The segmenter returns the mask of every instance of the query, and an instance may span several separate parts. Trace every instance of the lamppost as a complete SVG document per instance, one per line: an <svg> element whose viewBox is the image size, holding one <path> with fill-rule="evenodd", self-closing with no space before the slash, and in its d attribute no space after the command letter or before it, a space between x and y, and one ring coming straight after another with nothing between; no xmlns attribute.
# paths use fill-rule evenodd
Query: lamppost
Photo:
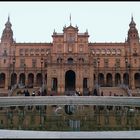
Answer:
<svg viewBox="0 0 140 140"><path fill-rule="evenodd" d="M11 86L15 85L14 84L14 75L15 65L15 61L16 61L14 56L13 61L13 69L11 82Z"/></svg>
<svg viewBox="0 0 140 140"><path fill-rule="evenodd" d="M126 68L126 84L125 82L126 86L128 86L128 78L127 74L128 62L128 58L125 58Z"/></svg>
<svg viewBox="0 0 140 140"><path fill-rule="evenodd" d="M41 87L43 91L43 81L44 77L43 79L42 69L43 61L43 57L41 57Z"/></svg>
<svg viewBox="0 0 140 140"><path fill-rule="evenodd" d="M117 65L116 62L114 66L115 70L115 81L114 85L117 86L118 82L117 84L117 78L116 73Z"/></svg>
<svg viewBox="0 0 140 140"><path fill-rule="evenodd" d="M97 58L97 66L98 70L97 77L97 91L98 93L96 94L100 95L99 92L99 70L100 58Z"/></svg>
<svg viewBox="0 0 140 140"><path fill-rule="evenodd" d="M24 62L24 76L25 74L26 75L26 65ZM24 85L25 87L26 89L26 80L25 81ZM25 78L26 79L26 76L25 77Z"/></svg>

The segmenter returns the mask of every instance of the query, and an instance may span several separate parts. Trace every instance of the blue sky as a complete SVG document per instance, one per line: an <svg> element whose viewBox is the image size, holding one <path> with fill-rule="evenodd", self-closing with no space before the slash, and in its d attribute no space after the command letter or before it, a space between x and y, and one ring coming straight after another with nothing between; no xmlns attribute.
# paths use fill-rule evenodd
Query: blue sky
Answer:
<svg viewBox="0 0 140 140"><path fill-rule="evenodd" d="M63 33L62 32L64 25L69 26L70 22L70 12L71 14L71 21L73 26L78 26L80 32L85 32L87 28L90 36L88 42L123 42L127 37L127 33L129 28L129 24L131 19L131 14L133 14L134 20L136 23L136 27L140 33L140 2L87 2L83 2L0 2L0 33L1 35L5 25L9 13L12 26L13 31L16 42L52 42L52 35L55 28L56 33L57 32Z"/></svg>

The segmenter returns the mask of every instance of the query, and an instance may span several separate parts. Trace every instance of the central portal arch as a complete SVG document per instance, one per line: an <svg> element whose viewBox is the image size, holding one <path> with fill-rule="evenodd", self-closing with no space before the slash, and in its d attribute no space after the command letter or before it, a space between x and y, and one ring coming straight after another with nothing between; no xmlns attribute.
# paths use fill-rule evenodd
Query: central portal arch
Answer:
<svg viewBox="0 0 140 140"><path fill-rule="evenodd" d="M75 72L71 70L68 70L65 75L65 91L71 90L75 90L75 81L76 79Z"/></svg>

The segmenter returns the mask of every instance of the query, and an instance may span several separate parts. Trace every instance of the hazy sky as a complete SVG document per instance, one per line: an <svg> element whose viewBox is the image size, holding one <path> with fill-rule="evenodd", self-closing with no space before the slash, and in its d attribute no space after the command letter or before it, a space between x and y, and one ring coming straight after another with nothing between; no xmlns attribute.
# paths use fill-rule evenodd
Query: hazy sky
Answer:
<svg viewBox="0 0 140 140"><path fill-rule="evenodd" d="M8 14L10 14L10 19L12 26L13 31L16 42L52 42L52 35L55 28L56 32L62 33L64 25L69 26L70 22L70 12L71 14L71 21L73 26L78 26L80 32L85 32L87 28L90 36L89 39L90 42L123 42L127 37L127 33L129 28L129 24L131 20L131 14L133 14L134 20L136 23L136 27L140 33L140 2L84 2L0 2L0 36L4 28L7 20Z"/></svg>

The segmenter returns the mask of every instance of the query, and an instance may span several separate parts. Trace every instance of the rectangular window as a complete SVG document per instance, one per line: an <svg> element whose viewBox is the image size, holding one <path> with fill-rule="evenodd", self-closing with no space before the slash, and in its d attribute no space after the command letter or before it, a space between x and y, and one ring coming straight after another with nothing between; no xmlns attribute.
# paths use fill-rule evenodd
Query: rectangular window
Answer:
<svg viewBox="0 0 140 140"><path fill-rule="evenodd" d="M58 53L62 52L62 47L60 43L57 47L57 51Z"/></svg>
<svg viewBox="0 0 140 140"><path fill-rule="evenodd" d="M107 69L109 66L109 60L108 59L104 59L104 65Z"/></svg>
<svg viewBox="0 0 140 140"><path fill-rule="evenodd" d="M46 69L47 66L47 62L48 64L47 59L45 59L44 62L44 66Z"/></svg>
<svg viewBox="0 0 140 140"><path fill-rule="evenodd" d="M52 78L52 89L53 91L57 91L57 78Z"/></svg>
<svg viewBox="0 0 140 140"><path fill-rule="evenodd" d="M35 68L37 63L36 59L32 59L32 67Z"/></svg>
<svg viewBox="0 0 140 140"><path fill-rule="evenodd" d="M19 50L19 55L22 56L24 55L24 50L22 49Z"/></svg>
<svg viewBox="0 0 140 140"><path fill-rule="evenodd" d="M83 52L83 45L80 45L79 48L80 48L80 52Z"/></svg>
<svg viewBox="0 0 140 140"><path fill-rule="evenodd" d="M116 61L116 68L120 67L120 59L117 58Z"/></svg>
<svg viewBox="0 0 140 140"><path fill-rule="evenodd" d="M3 56L7 56L7 50L4 50Z"/></svg>
<svg viewBox="0 0 140 140"><path fill-rule="evenodd" d="M4 65L6 63L6 59L4 59L3 63L4 61Z"/></svg>
<svg viewBox="0 0 140 140"><path fill-rule="evenodd" d="M84 89L87 88L87 78L84 78L83 81L83 87Z"/></svg>
<svg viewBox="0 0 140 140"><path fill-rule="evenodd" d="M30 49L30 55L33 56L34 54L34 50L32 49Z"/></svg>
<svg viewBox="0 0 140 140"><path fill-rule="evenodd" d="M45 52L45 50L43 49L41 49L41 56L43 56Z"/></svg>
<svg viewBox="0 0 140 140"><path fill-rule="evenodd" d="M95 69L97 67L97 63L96 59L93 59L93 65Z"/></svg>
<svg viewBox="0 0 140 140"><path fill-rule="evenodd" d="M25 49L25 55L28 56L28 49Z"/></svg>
<svg viewBox="0 0 140 140"><path fill-rule="evenodd" d="M68 51L71 52L72 52L72 45L69 45L68 47Z"/></svg>
<svg viewBox="0 0 140 140"><path fill-rule="evenodd" d="M25 59L20 59L20 67L24 67L25 61Z"/></svg>
<svg viewBox="0 0 140 140"><path fill-rule="evenodd" d="M36 49L35 51L35 55L38 56L39 56L39 49Z"/></svg>

